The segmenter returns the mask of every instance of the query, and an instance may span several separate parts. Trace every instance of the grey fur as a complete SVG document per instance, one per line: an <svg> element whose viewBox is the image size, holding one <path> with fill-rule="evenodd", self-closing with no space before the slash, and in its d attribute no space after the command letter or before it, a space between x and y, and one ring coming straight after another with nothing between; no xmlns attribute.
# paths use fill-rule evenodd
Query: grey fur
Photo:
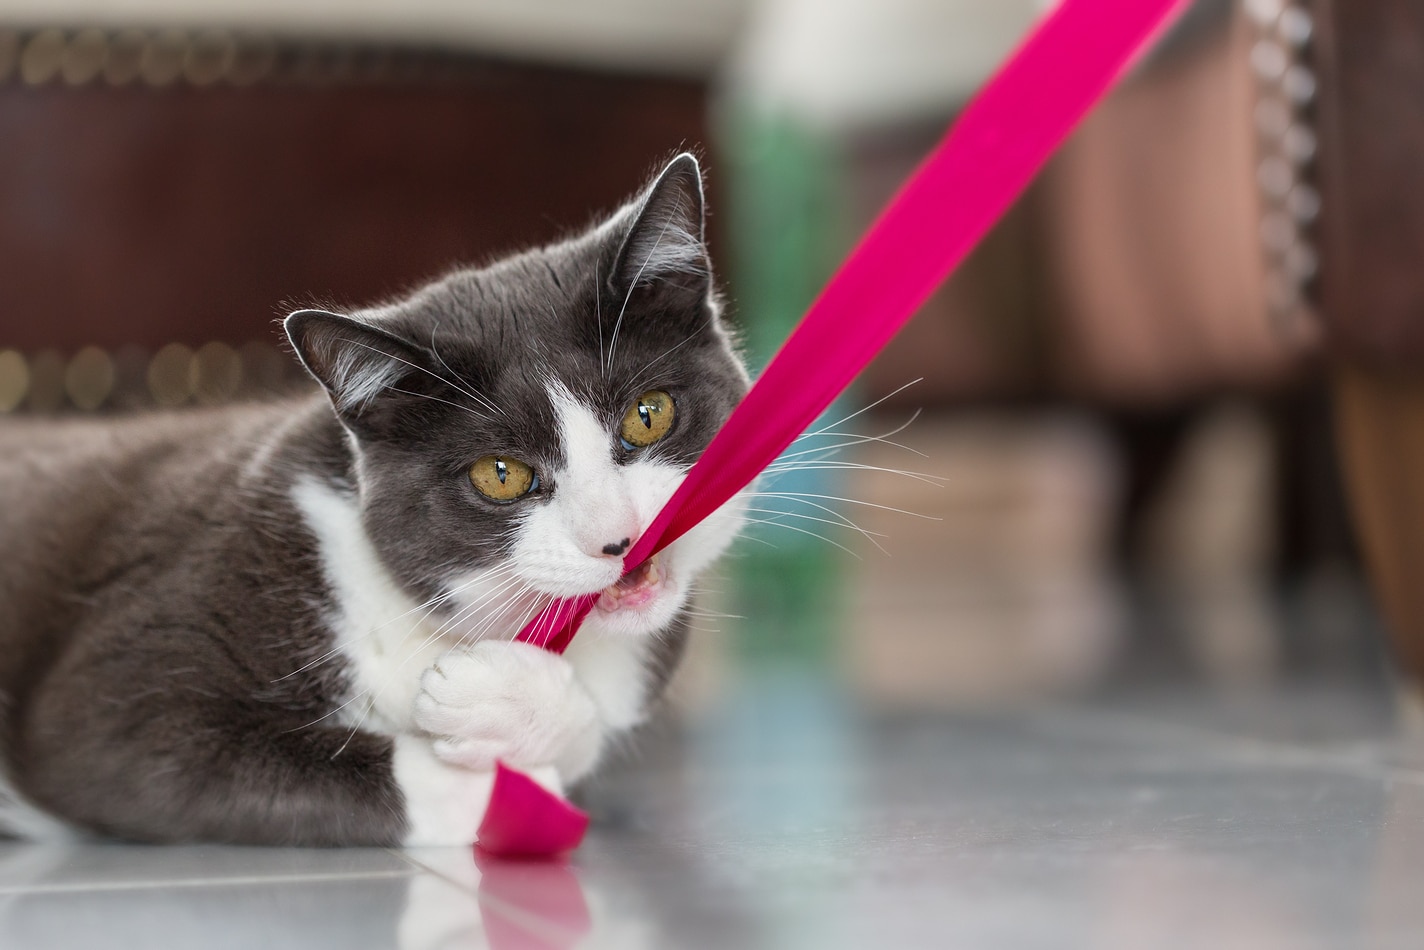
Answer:
<svg viewBox="0 0 1424 950"><path fill-rule="evenodd" d="M553 471L562 454L544 382L554 376L605 417L612 432L630 400L654 386L678 396L677 429L651 451L690 465L745 391L746 379L720 324L705 250L682 268L629 269L656 234L675 228L701 242L701 184L696 162L686 155L675 158L650 188L603 225L568 241L446 276L402 300L344 316L302 310L285 325L302 362L329 391L267 404L91 421L7 420L0 429L0 677L0 752L9 782L31 802L77 827L131 839L321 845L396 844L406 828L403 800L393 779L390 738L321 722L343 698L349 683L339 663L306 664L331 650L330 600L315 544L290 500L294 481L310 476L359 497L366 531L393 576L420 602L453 572L498 561L514 514L474 493L464 473L474 458L498 450ZM680 619L650 662L665 680L681 649L686 626ZM621 315L616 351L610 336Z"/></svg>

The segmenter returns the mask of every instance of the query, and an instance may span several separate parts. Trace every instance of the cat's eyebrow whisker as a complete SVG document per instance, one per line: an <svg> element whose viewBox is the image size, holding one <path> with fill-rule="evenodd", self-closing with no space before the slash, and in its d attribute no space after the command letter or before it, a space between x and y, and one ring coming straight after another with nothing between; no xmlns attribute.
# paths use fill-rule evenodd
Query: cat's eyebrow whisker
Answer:
<svg viewBox="0 0 1424 950"><path fill-rule="evenodd" d="M425 374L459 392L483 404L482 398L478 395L444 377L416 364L376 347L354 340L344 340L346 342L379 354ZM483 418L484 416L466 407L461 407Z"/></svg>
<svg viewBox="0 0 1424 950"><path fill-rule="evenodd" d="M386 386L386 390L442 403L469 413L483 420L490 419L486 415L468 407L434 396L406 390L393 386Z"/></svg>
<svg viewBox="0 0 1424 950"><path fill-rule="evenodd" d="M593 273L594 293L597 326L599 337L599 357L601 373L604 379L607 379L608 369L604 362L604 344L601 311L602 288L599 279L599 262L595 260Z"/></svg>
<svg viewBox="0 0 1424 950"><path fill-rule="evenodd" d="M681 341L644 365L633 378L638 381L628 388L635 390L642 388L642 380L654 366L694 339L706 329L712 323L712 318L710 317Z"/></svg>
<svg viewBox="0 0 1424 950"><path fill-rule="evenodd" d="M448 363L439 352L435 344L435 336L440 324L438 320L432 328L429 348L448 373L466 387L466 393L497 415L503 416L507 415L487 397L475 393L475 386L460 376Z"/></svg>
<svg viewBox="0 0 1424 950"><path fill-rule="evenodd" d="M787 492L746 491L738 493L738 497L759 497L782 498L796 501L826 510L832 510L808 500L817 499L872 508L931 521L943 521L943 518L853 498L813 493Z"/></svg>
<svg viewBox="0 0 1424 950"><path fill-rule="evenodd" d="M655 255L671 223L671 218L665 220L657 238L629 285L611 336L608 360L608 371L610 371L616 350L617 342L621 326L627 307L644 271Z"/></svg>

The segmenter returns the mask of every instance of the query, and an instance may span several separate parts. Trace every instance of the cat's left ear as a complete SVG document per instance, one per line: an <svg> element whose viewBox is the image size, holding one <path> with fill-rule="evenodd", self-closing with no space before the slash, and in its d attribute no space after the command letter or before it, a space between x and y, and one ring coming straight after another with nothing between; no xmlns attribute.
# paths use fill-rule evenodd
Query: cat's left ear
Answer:
<svg viewBox="0 0 1424 950"><path fill-rule="evenodd" d="M632 207L632 225L624 237L609 279L614 291L626 294L640 287L663 287L704 295L709 289L711 269L704 236L704 199L700 166L693 154L684 152L673 158Z"/></svg>
<svg viewBox="0 0 1424 950"><path fill-rule="evenodd" d="M307 309L294 312L285 319L284 328L303 365L326 389L338 414L349 421L358 421L380 403L389 401L387 395L425 387L438 376L427 368L424 352L402 339L370 323L324 311Z"/></svg>

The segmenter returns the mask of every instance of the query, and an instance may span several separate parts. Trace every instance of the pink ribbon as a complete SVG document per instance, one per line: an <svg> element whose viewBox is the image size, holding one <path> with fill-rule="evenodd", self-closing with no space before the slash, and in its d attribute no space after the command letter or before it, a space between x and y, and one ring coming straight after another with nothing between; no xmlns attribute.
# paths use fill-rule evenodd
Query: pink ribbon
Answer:
<svg viewBox="0 0 1424 950"><path fill-rule="evenodd" d="M829 406L1008 209L1063 140L1189 0L1062 0L961 114L951 130L899 192L832 279L669 500L624 560L630 571L672 543L743 489ZM506 821L547 810L552 817L571 806L531 782L520 786L497 784L480 833L486 851L486 829L524 854L572 850L583 832L552 844L524 840L506 828ZM517 638L562 653L599 596L592 594L551 604L521 631Z"/></svg>

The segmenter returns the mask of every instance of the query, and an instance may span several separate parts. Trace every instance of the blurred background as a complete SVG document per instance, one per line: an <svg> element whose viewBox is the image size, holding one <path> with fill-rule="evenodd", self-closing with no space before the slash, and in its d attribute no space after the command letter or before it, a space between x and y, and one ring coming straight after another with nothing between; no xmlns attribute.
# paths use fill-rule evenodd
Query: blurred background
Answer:
<svg viewBox="0 0 1424 950"><path fill-rule="evenodd" d="M1364 282L1357 259L1323 250L1349 149L1327 147L1360 100L1347 71L1320 38L1388 6L1201 0L1070 141L1025 197L825 420L762 480L755 525L702 599L695 650L672 692L678 705L709 715L748 678L771 677L776 700L831 723L840 697L891 710L1008 704L1188 682L1237 694L1289 678L1358 681L1383 691L1393 675L1384 622L1371 591L1333 431L1342 366L1359 367L1354 398L1368 420L1371 374L1408 365L1414 297L1396 292L1373 324L1368 306L1332 307L1330 298ZM301 303L357 304L396 293L451 266L558 236L621 202L674 149L697 149L708 172L714 256L754 368L763 365L842 256L988 73L1048 4L1037 0L406 0L308 0L0 0L0 410L11 413L106 413L253 398L305 384L278 343L274 319ZM1378 235L1382 218L1336 213L1337 229ZM1370 47L1343 43L1340 62L1370 59ZM1373 456L1387 466L1398 445L1387 431ZM1382 547L1375 566L1409 563Z"/></svg>

